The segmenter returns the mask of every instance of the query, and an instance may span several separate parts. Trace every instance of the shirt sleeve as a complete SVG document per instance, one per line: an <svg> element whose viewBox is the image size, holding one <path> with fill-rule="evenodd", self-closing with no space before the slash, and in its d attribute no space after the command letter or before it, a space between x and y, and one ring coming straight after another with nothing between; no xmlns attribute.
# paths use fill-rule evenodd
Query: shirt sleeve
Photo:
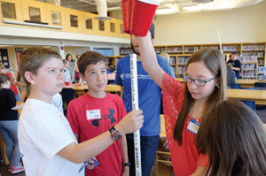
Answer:
<svg viewBox="0 0 266 176"><path fill-rule="evenodd" d="M175 124L178 116L180 112L183 105L184 95L184 84L181 83L173 78L167 73L165 71L164 76L162 81L163 97L163 102L164 114L165 122L166 134L170 151L171 151L174 143L174 136L173 138Z"/></svg>
<svg viewBox="0 0 266 176"><path fill-rule="evenodd" d="M80 130L78 120L77 114L78 114L75 109L73 101L71 101L68 106L67 113L67 119L74 134L79 134L80 132Z"/></svg>
<svg viewBox="0 0 266 176"><path fill-rule="evenodd" d="M200 154L200 156L199 157L196 165L199 166L208 167L209 163L209 156L207 155Z"/></svg>
<svg viewBox="0 0 266 176"><path fill-rule="evenodd" d="M119 97L119 104L118 109L119 107L118 111L119 109L119 115L118 113L119 117L118 120L119 118L119 123L127 114L127 112L122 99Z"/></svg>

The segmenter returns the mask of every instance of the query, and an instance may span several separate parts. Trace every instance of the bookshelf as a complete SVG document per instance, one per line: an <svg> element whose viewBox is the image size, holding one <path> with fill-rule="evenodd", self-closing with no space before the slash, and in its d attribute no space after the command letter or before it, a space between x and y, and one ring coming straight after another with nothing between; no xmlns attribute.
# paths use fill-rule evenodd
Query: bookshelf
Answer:
<svg viewBox="0 0 266 176"><path fill-rule="evenodd" d="M242 56L240 60L241 62L241 71L242 79L257 79L258 77L258 67L257 56Z"/></svg>
<svg viewBox="0 0 266 176"><path fill-rule="evenodd" d="M175 54L170 54L170 58L169 62L170 66L172 66L175 72L175 76L178 77L182 77L182 75L186 73L186 67L188 60L190 56L190 54L179 54L181 55Z"/></svg>
<svg viewBox="0 0 266 176"><path fill-rule="evenodd" d="M116 68L117 67L117 63L119 60L120 59L123 57L125 57L121 55L119 56L108 56L107 58L110 62L111 60L111 62L115 67Z"/></svg>
<svg viewBox="0 0 266 176"><path fill-rule="evenodd" d="M222 46L223 54L226 61L230 59L230 54L234 51L236 51L240 57L244 59L242 62L256 62L256 67L252 70L245 69L243 73L241 73L245 75L244 79L255 79L256 76L257 79L264 78L264 72L266 64L265 62L266 42L262 42L258 43L223 43ZM194 52L202 48L215 48L220 50L220 45L216 43L217 44L199 44L191 45L193 44L179 45L166 45L154 46L156 53L159 54L165 52L169 54L171 59L170 64L175 70L176 77L180 77L185 71L185 67L183 63L179 63L178 59L182 57L189 57ZM132 52L131 48L120 48L120 55L128 54ZM249 65L245 65L245 67L252 67L253 63L249 63ZM256 61L254 59L256 56Z"/></svg>
<svg viewBox="0 0 266 176"><path fill-rule="evenodd" d="M265 43L257 43L259 44L251 43L245 43L247 44L242 44L242 54L243 58L245 56L257 56L258 65L261 66L265 66Z"/></svg>

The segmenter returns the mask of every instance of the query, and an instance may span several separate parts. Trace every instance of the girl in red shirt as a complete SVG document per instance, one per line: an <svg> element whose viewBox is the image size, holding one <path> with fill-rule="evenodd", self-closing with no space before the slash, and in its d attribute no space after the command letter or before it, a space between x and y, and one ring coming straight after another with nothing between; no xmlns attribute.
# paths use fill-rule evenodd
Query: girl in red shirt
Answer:
<svg viewBox="0 0 266 176"><path fill-rule="evenodd" d="M222 54L219 50L210 48L202 49L192 54L187 64L187 69L185 77L186 84L182 84L178 81L171 77L161 69L157 62L154 50L150 42L150 33L148 33L146 37L141 37L133 36L132 38L138 42L140 49L141 60L144 68L155 82L161 87L163 91L164 113L167 139L173 168L176 176L187 176L191 175L195 176L205 174L206 168L208 165L208 156L200 153L201 146L198 146L197 133L204 118L207 118L206 114L214 107L221 102L226 99L226 65Z"/></svg>

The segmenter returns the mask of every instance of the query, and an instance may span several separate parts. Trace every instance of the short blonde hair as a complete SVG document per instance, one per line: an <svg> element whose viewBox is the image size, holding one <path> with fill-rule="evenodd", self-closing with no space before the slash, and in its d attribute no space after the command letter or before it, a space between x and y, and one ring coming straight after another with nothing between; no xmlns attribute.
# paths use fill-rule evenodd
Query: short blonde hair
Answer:
<svg viewBox="0 0 266 176"><path fill-rule="evenodd" d="M168 54L164 52L159 55L166 60L168 63L170 59L170 58L169 54Z"/></svg>

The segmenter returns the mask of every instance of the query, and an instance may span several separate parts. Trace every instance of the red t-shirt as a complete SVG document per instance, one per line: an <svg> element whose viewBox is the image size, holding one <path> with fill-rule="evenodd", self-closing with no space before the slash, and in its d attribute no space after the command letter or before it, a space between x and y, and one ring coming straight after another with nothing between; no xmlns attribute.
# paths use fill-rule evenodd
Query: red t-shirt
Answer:
<svg viewBox="0 0 266 176"><path fill-rule="evenodd" d="M198 166L202 166L207 167L208 165L208 155L204 155L200 154L197 148L195 143L195 139L196 135L189 131L187 129L189 123L191 118L194 119L193 117L187 116L182 135L182 146L179 146L177 142L173 137L175 124L178 116L182 108L183 104L184 97L185 85L176 80L170 76L165 72L162 83L163 95L164 116L165 122L166 132L170 154L171 159L174 171L176 176L186 176L190 175L195 172ZM200 118L199 123L203 122Z"/></svg>
<svg viewBox="0 0 266 176"><path fill-rule="evenodd" d="M19 93L17 87L13 85L10 84L10 88L14 93L16 95ZM11 78L13 78L12 74L7 72L6 74Z"/></svg>
<svg viewBox="0 0 266 176"><path fill-rule="evenodd" d="M119 96L112 94L107 93L106 98L97 98L93 97L86 93L80 97L71 101L68 106L67 117L74 134L78 133L80 138L80 142L82 142L93 138L109 130L111 127L116 125L126 114L126 110L122 100ZM95 156L99 162L99 166L91 170L86 168L85 173L86 176L93 176L95 175L108 176L112 175L117 176L122 174L122 158L122 152L120 144L121 142L117 141L110 146L99 155Z"/></svg>

